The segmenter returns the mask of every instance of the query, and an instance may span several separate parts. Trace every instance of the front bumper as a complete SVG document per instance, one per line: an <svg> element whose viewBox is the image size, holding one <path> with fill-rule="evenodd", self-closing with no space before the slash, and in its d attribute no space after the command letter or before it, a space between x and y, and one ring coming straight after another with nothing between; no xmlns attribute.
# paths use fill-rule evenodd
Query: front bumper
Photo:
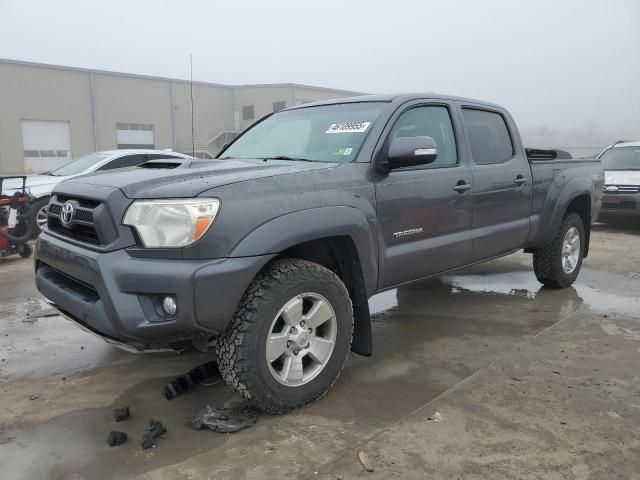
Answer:
<svg viewBox="0 0 640 480"><path fill-rule="evenodd" d="M97 252L74 245L43 232L36 241L36 287L63 315L108 340L136 350L162 349L200 338L214 336L225 330L244 292L259 270L271 259L273 255L209 260L194 260L139 258L132 257L124 250ZM168 317L160 307L161 298L171 294L177 298L178 311L174 317Z"/></svg>
<svg viewBox="0 0 640 480"><path fill-rule="evenodd" d="M640 193L609 193L605 192L603 199L599 218L602 218L616 216L640 216Z"/></svg>

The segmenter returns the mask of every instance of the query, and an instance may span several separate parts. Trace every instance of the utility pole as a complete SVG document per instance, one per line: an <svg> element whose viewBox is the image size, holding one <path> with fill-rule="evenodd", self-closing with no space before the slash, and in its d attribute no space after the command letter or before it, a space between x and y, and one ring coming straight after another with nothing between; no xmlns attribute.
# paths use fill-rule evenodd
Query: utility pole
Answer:
<svg viewBox="0 0 640 480"><path fill-rule="evenodd" d="M191 113L191 123L192 145L192 156L195 157L195 146L194 123L194 111L193 88L193 65L192 56L190 53L190 91Z"/></svg>

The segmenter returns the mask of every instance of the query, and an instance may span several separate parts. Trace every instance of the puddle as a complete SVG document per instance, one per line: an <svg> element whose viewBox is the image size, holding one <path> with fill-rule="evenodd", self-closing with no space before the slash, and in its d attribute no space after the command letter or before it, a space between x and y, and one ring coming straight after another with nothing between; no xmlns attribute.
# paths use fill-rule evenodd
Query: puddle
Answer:
<svg viewBox="0 0 640 480"><path fill-rule="evenodd" d="M582 282L588 282L593 276L602 277L601 273L592 272L587 269L583 269L581 276L572 287L561 290L546 288L539 283L531 271L461 275L455 275L443 277L443 281L452 285L452 293L457 294L468 292L517 296L533 300L544 294L564 295L566 300L572 299L597 312L632 315L640 310L640 299L637 295L629 296L613 291L607 291L607 289L630 278L621 275L607 274L606 287L594 287Z"/></svg>
<svg viewBox="0 0 640 480"><path fill-rule="evenodd" d="M517 272L486 274L454 275L443 277L443 281L449 283L452 287L452 293L457 294L467 291L478 293L482 293L508 295L512 295L534 299L542 285L536 279L532 272L528 271L526 272Z"/></svg>
<svg viewBox="0 0 640 480"><path fill-rule="evenodd" d="M609 335L615 336L616 335L622 335L624 339L629 340L640 340L640 329L628 328L620 326L615 323L611 320L608 319L603 321L600 325L603 331Z"/></svg>
<svg viewBox="0 0 640 480"><path fill-rule="evenodd" d="M370 314L373 315L381 313L390 310L398 306L397 293L397 289L393 289L388 291L377 294L373 296L369 299L369 304Z"/></svg>

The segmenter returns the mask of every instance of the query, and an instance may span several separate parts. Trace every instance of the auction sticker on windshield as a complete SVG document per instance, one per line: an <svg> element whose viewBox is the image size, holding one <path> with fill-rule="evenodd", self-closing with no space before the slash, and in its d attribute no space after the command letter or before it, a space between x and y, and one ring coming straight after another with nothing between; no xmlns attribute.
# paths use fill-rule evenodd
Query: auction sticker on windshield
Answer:
<svg viewBox="0 0 640 480"><path fill-rule="evenodd" d="M353 152L353 148L351 147L341 147L336 149L333 153L333 155L348 156Z"/></svg>
<svg viewBox="0 0 640 480"><path fill-rule="evenodd" d="M372 122L343 122L341 123L335 123L331 125L325 132L326 134L343 133L364 133Z"/></svg>

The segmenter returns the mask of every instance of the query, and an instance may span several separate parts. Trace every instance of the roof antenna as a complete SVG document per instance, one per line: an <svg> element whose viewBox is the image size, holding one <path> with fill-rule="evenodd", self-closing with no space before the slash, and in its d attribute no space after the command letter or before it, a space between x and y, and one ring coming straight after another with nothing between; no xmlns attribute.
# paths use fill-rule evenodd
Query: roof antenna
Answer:
<svg viewBox="0 0 640 480"><path fill-rule="evenodd" d="M191 113L191 123L192 145L192 155L195 159L195 151L194 128L194 113L193 90L193 67L192 54L190 54L190 91Z"/></svg>

